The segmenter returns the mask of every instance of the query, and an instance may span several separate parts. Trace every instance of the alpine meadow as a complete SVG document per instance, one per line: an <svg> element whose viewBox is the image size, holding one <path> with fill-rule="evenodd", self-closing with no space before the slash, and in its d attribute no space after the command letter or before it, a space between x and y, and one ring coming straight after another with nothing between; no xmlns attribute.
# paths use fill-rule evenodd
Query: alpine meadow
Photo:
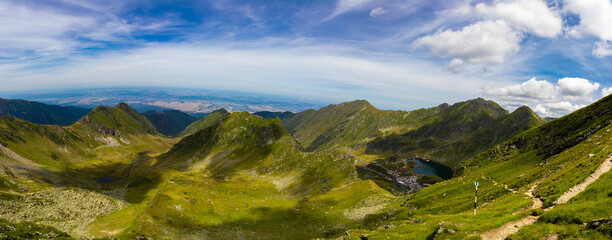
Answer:
<svg viewBox="0 0 612 240"><path fill-rule="evenodd" d="M412 239L552 240L561 239L612 239L612 0L313 0L222 0L184 1L120 0L8 0L0 2L0 239L204 239L208 240L261 239L319 239L342 240Z"/></svg>

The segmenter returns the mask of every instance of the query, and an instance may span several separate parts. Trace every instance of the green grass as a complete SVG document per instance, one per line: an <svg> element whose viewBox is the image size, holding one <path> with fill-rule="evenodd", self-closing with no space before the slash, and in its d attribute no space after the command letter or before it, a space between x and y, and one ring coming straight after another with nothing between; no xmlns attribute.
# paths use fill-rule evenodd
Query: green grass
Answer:
<svg viewBox="0 0 612 240"><path fill-rule="evenodd" d="M538 223L536 224L530 225L523 228L516 234L512 235L512 239L522 240L533 239L545 239L546 237L555 236L555 235L560 239L581 239L604 240L610 239L612 235L606 234L601 232L597 230L592 230L586 229L579 225L562 225L546 223Z"/></svg>
<svg viewBox="0 0 612 240"><path fill-rule="evenodd" d="M0 238L3 239L52 239L63 240L74 239L67 234L56 229L52 227L40 225L34 223L28 222L13 223L5 220L0 219Z"/></svg>
<svg viewBox="0 0 612 240"><path fill-rule="evenodd" d="M291 239L336 238L348 230L350 239L357 239L361 233L372 239L475 239L482 233L542 210L519 211L533 202L523 193L534 184L540 184L535 193L550 203L569 187L581 181L596 168L611 151L612 132L609 126L580 126L570 129L553 122L519 135L461 164L455 178L435 184L416 193L400 197L393 196L372 181L359 179L354 164L359 161L352 155L366 156L358 147L322 148L309 152L285 130L279 119L265 119L245 113L235 113L209 123L181 139L170 139L154 134L137 133L111 137L120 143L110 146L98 139L101 135L87 126L57 127L43 127L5 118L0 123L0 139L7 147L53 172L67 177L62 179L96 191L126 188L125 200L129 202L129 206L105 216L98 216L93 224L88 226L87 236L132 239L141 235L158 239L194 238L227 239ZM577 223L608 217L610 174L606 174L583 193L564 205L543 213L540 222L523 230L517 236L526 237L535 232L542 236L552 231L569 238L600 238L607 230L586 230ZM18 193L7 193L25 185L35 190L54 186L35 182L23 176L0 175L1 184L8 190L0 194L1 201L19 200ZM459 120L469 122L484 116L502 116L493 105L479 110L480 116L458 114L471 106L462 104L456 113ZM105 113L106 119L133 117L123 126L127 132L137 129L129 124L139 122L140 117L118 105L119 113ZM365 104L358 102L346 112L352 119L362 119L358 126L370 125L372 119L351 111L369 107ZM475 181L480 182L477 215L473 215ZM342 132L346 138L369 136L369 131ZM105 176L118 178L114 183L96 184L96 179ZM456 232L434 236L439 224ZM605 111L600 108L588 108L591 115L606 117L592 109ZM430 114L425 112L415 118L425 119ZM394 225L389 229L378 229L385 225ZM575 139L569 143L560 137ZM105 126L115 123L99 121ZM605 123L591 119L592 124ZM343 116L330 116L330 121ZM301 118L309 118L310 110ZM569 120L585 119L569 116ZM570 131L564 135L555 131ZM412 223L417 219L425 224ZM388 132L400 131L392 127ZM337 146L335 141L324 141ZM15 129L24 129L17 135ZM447 110L451 106L439 106Z"/></svg>

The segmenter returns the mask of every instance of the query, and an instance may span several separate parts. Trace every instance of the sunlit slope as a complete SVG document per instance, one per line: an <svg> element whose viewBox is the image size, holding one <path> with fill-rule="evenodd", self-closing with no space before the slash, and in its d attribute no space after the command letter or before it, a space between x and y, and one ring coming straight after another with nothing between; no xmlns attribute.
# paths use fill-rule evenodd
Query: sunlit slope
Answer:
<svg viewBox="0 0 612 240"><path fill-rule="evenodd" d="M371 223L368 230L351 230L352 239L357 239L358 235L365 234L371 239L478 239L486 233L499 229L507 224L514 226L511 222L529 218L538 220L533 224L522 227L517 235L512 235L513 239L540 239L548 237L591 239L610 239L610 224L590 229L581 224L600 219L610 218L609 198L610 172L604 173L598 180L581 190L575 188L594 173L612 153L612 96L606 98L564 117L518 135L460 164L456 178L426 188L408 197L404 204L389 208L394 214L387 220ZM557 203L556 200L570 191L583 191L566 203ZM474 182L479 182L477 215L473 216L474 198ZM389 224L396 227L385 230L375 228ZM524 194L533 187L533 199ZM552 208L549 212L541 208ZM533 204L543 202L541 206Z"/></svg>
<svg viewBox="0 0 612 240"><path fill-rule="evenodd" d="M481 99L475 99L451 105L445 104L432 108L409 111L384 111L376 109L366 101L361 100L328 106L318 110L308 110L297 114L290 118L282 120L286 129L310 151L332 149L348 149L352 151L369 154L402 154L421 155L452 166L510 138L515 135L533 127L542 125L545 121L527 107L521 107L510 114L494 102Z"/></svg>
<svg viewBox="0 0 612 240"><path fill-rule="evenodd" d="M242 112L229 114L226 119L183 138L169 151L156 159L149 172L128 186L126 198L132 205L125 209L101 218L89 227L90 234L101 237L112 236L121 239L130 239L140 235L162 239L192 238L201 239L308 239L338 234L352 226L356 226L369 214L377 213L396 199L370 181L357 180L353 163L355 159L337 152L317 153L304 152L300 144L287 133L278 119L267 119ZM108 232L120 232L117 236Z"/></svg>
<svg viewBox="0 0 612 240"><path fill-rule="evenodd" d="M73 169L81 163L86 164L90 160L100 157L104 158L109 156L102 155L106 149L114 149L118 151L143 144L151 140L155 141L147 143L154 145L159 144L166 145L162 139L158 137L157 131L147 119L128 106L121 103L114 108L104 107L98 107L75 123L67 127L48 125L39 125L8 116L0 118L0 137L6 158L6 162L20 162L22 167L34 164L47 168L57 170Z"/></svg>
<svg viewBox="0 0 612 240"><path fill-rule="evenodd" d="M277 119L267 119L244 112L231 114L223 121L185 137L179 142L167 153L159 157L158 165L182 170L199 169L205 169L212 177L222 178L230 176L237 171L244 170L254 171L257 175L277 175L298 174L301 182L296 182L295 188L299 189L311 184L315 191L323 191L332 187L341 180L345 180L354 174L353 162L347 159L336 159L337 153L305 153L299 143L283 128L281 121ZM308 179L315 175L320 179Z"/></svg>
<svg viewBox="0 0 612 240"><path fill-rule="evenodd" d="M465 102L455 104L441 112L438 116L440 120L425 125L413 131L377 139L368 144L367 152L381 152L410 153L428 156L439 162L452 166L514 136L522 132L546 122L526 106L516 109L513 113L508 113L492 101L485 101L481 99L476 99Z"/></svg>
<svg viewBox="0 0 612 240"><path fill-rule="evenodd" d="M126 206L121 188L133 181L134 177L143 173L151 158L167 151L176 140L160 137L147 119L122 103L115 108L99 107L71 126L65 127L46 125L38 125L12 117L4 117L0 119L0 197L0 219L6 219L12 222L31 221L55 227L74 236L82 236L88 224L94 221L96 217L114 212Z"/></svg>
<svg viewBox="0 0 612 240"><path fill-rule="evenodd" d="M227 110L223 109L219 109L214 111L202 118L194 122L187 126L185 130L183 130L178 136L182 137L193 134L200 130L217 124L225 120L230 113Z"/></svg>
<svg viewBox="0 0 612 240"><path fill-rule="evenodd" d="M403 132L416 128L430 121L433 121L433 117L438 113L443 106L427 109L422 109L409 112L401 111L388 111L378 110L365 100L357 100L355 101L342 103L337 105L332 105L316 110L307 110L287 119L283 119L283 123L286 129L309 150L324 148L350 146L356 148L363 148L367 142L375 138L387 135L392 133Z"/></svg>

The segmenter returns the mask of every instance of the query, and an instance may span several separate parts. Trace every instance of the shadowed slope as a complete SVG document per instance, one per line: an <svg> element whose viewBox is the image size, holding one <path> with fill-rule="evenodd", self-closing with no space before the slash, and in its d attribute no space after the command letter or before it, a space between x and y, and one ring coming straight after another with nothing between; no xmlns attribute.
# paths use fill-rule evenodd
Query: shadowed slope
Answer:
<svg viewBox="0 0 612 240"><path fill-rule="evenodd" d="M176 110L164 110L162 111L148 111L142 114L156 127L157 131L167 136L174 136L182 132L188 126L192 123L196 121L196 119L190 115L186 113Z"/></svg>
<svg viewBox="0 0 612 240"><path fill-rule="evenodd" d="M459 162L474 156L479 153L524 131L542 124L546 122L539 117L532 110L525 106L521 107L510 114L494 102L477 99L455 104L437 114L440 119L407 133L377 139L369 143L367 152L387 152L420 154L431 157L440 162L453 166Z"/></svg>
<svg viewBox="0 0 612 240"><path fill-rule="evenodd" d="M0 116L4 116L8 115L34 123L39 124L57 125L66 126L72 124L91 111L90 109L87 109L75 107L65 107L45 104L33 101L17 100L4 99L0 98Z"/></svg>

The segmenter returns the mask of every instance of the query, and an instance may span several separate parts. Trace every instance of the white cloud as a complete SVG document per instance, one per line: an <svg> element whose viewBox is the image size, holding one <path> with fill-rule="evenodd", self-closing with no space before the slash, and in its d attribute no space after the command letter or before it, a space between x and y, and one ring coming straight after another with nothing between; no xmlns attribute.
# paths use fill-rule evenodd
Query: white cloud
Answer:
<svg viewBox="0 0 612 240"><path fill-rule="evenodd" d="M548 7L546 3L540 0L515 0L511 1L497 2L494 6L488 6L481 2L474 7L479 12L496 19L503 19L516 24L523 28L540 36L545 37L554 37L561 33L563 24L561 19L558 14Z"/></svg>
<svg viewBox="0 0 612 240"><path fill-rule="evenodd" d="M564 10L578 14L580 18L580 23L576 26L570 27L566 30L569 36L580 38L586 35L594 36L600 39L600 42L596 43L592 51L593 56L601 58L612 55L612 46L608 45L608 41L612 41L612 2L609 0L565 0Z"/></svg>
<svg viewBox="0 0 612 240"><path fill-rule="evenodd" d="M379 8L376 8L372 10L371 9L370 16L373 17L377 17L382 15L386 13L386 11L381 7L377 7Z"/></svg>
<svg viewBox="0 0 612 240"><path fill-rule="evenodd" d="M578 14L580 18L580 24L569 29L569 34L576 37L580 37L584 35L592 35L604 40L612 41L612 2L609 0L564 0L564 10Z"/></svg>
<svg viewBox="0 0 612 240"><path fill-rule="evenodd" d="M324 22L332 19L338 16L347 12L356 10L373 1L374 0L338 0L335 8L331 15L324 19Z"/></svg>
<svg viewBox="0 0 612 240"><path fill-rule="evenodd" d="M460 60L471 63L499 63L503 62L506 55L514 53L519 50L519 43L521 39L520 33L514 31L501 19L496 21L482 21L465 27L461 30L455 31L449 30L439 31L431 35L422 37L413 42L412 47L429 47L435 53L442 56Z"/></svg>
<svg viewBox="0 0 612 240"><path fill-rule="evenodd" d="M612 55L612 46L607 42L609 41L603 41L595 44L595 45L592 52L593 55L599 58L601 58Z"/></svg>
<svg viewBox="0 0 612 240"><path fill-rule="evenodd" d="M102 53L94 56L81 55L72 56L60 65L42 69L36 67L37 61L28 62L28 65L0 68L0 85L3 91L37 89L61 86L81 87L132 86L163 86L229 90L280 95L295 97L306 96L319 101L337 102L329 96L341 96L343 101L364 98L378 102L379 106L406 109L437 105L441 102L455 102L466 99L474 95L483 80L476 78L458 79L462 77L443 71L437 71L438 65L421 59L402 56L383 58L379 55L359 54L347 54L345 46L311 45L300 43L290 46L286 45L289 41L281 39L282 47L275 42L251 42L221 43L205 42L148 44L140 48Z"/></svg>
<svg viewBox="0 0 612 240"><path fill-rule="evenodd" d="M573 104L569 102L565 101L561 102L559 102L539 104L533 108L535 112L548 117L560 117L566 115L586 106L586 105Z"/></svg>
<svg viewBox="0 0 612 240"><path fill-rule="evenodd" d="M523 105L535 101L548 101L555 100L556 96L556 87L551 83L545 80L538 81L535 77L525 82L519 84L498 88L489 89L485 88L483 93L500 98L504 102L515 102L519 105Z"/></svg>
<svg viewBox="0 0 612 240"><path fill-rule="evenodd" d="M602 89L602 93L603 97L605 97L611 94L612 94L612 87L608 87L610 88L604 88Z"/></svg>
<svg viewBox="0 0 612 240"><path fill-rule="evenodd" d="M8 2L0 2L0 47L4 52L8 50L13 51L21 51L25 50L43 53L66 50L74 46L77 42L62 38L63 34L83 28L92 24L91 19L60 14L49 11L38 11L28 7L15 5Z"/></svg>
<svg viewBox="0 0 612 240"><path fill-rule="evenodd" d="M0 54L4 57L21 57L21 58L46 56L61 57L76 50L94 45L96 41L119 41L136 31L157 31L178 23L171 21L142 19L128 23L115 15L106 7L98 7L90 3L70 0L60 4L55 8L41 4L21 4L9 1L0 1ZM69 8L87 8L86 14L79 12L70 12Z"/></svg>
<svg viewBox="0 0 612 240"><path fill-rule="evenodd" d="M492 98L511 110L519 107L525 105L532 107L536 112L544 116L557 117L567 114L585 106L587 104L592 102L593 93L599 88L600 84L591 82L588 80L580 78L563 78L558 80L557 85L545 80L537 80L533 78L525 82L497 88L483 87L483 94L488 97Z"/></svg>
<svg viewBox="0 0 612 240"><path fill-rule="evenodd" d="M447 69L456 74L460 73L463 69L463 65L464 61L460 59L454 58L456 59L451 60L448 65L447 68Z"/></svg>
<svg viewBox="0 0 612 240"><path fill-rule="evenodd" d="M578 100L582 99L589 100L590 98L590 94L597 90L601 85L598 83L592 83L588 80L580 78L563 78L558 80L558 85L560 92L561 96L566 100Z"/></svg>

